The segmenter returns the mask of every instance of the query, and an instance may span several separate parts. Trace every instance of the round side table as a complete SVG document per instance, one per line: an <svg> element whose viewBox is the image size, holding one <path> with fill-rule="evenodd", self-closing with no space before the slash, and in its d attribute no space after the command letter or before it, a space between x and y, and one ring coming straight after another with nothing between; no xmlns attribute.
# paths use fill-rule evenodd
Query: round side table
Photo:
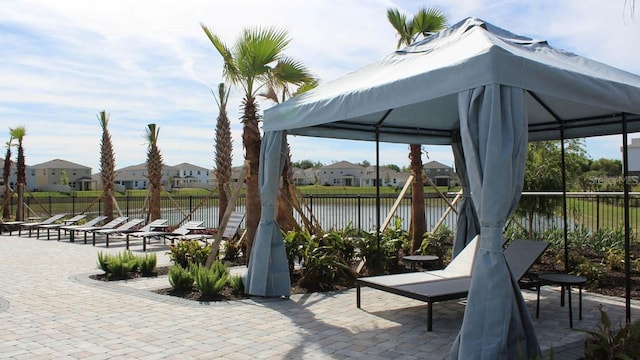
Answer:
<svg viewBox="0 0 640 360"><path fill-rule="evenodd" d="M537 289L536 318L539 318L539 310L540 290L541 286L550 284L555 285L559 285L561 288L561 306L564 306L564 292L566 287L568 298L569 320L570 328L573 328L572 313L571 286L578 286L579 290L579 319L582 320L582 288L586 283L586 277L561 273L543 273L538 275L538 279L539 283Z"/></svg>
<svg viewBox="0 0 640 360"><path fill-rule="evenodd" d="M404 260L410 263L410 266L411 270L416 270L416 263L420 263L438 260L439 258L438 256L430 255L407 255L409 256L404 256L403 259Z"/></svg>

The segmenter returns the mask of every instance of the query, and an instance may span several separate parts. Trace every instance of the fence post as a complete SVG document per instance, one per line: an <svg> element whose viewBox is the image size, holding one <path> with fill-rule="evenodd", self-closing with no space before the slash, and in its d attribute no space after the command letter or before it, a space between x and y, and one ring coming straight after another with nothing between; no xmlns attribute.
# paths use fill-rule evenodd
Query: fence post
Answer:
<svg viewBox="0 0 640 360"><path fill-rule="evenodd" d="M362 217L361 196L361 195L358 195L357 198L357 203L358 213L357 211L358 217L358 232L362 232L362 227L361 223Z"/></svg>
<svg viewBox="0 0 640 360"><path fill-rule="evenodd" d="M600 216L600 206L599 208L600 201L600 195L598 194L596 194L596 231L598 231L600 222L599 220Z"/></svg>

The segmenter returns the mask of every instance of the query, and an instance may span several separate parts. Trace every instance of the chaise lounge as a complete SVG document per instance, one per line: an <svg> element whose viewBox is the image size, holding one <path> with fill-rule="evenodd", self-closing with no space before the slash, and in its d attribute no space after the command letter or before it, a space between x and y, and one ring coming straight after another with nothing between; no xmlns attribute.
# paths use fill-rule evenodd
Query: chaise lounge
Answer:
<svg viewBox="0 0 640 360"><path fill-rule="evenodd" d="M432 332L433 303L467 297L471 282L473 263L479 242L477 236L465 248L445 269L441 270L389 275L366 277L356 279L356 302L357 308L361 308L361 287L365 286L418 300L428 302L427 325L427 330ZM549 245L547 242L530 240L514 240L504 251L507 264L514 278L520 280L543 253Z"/></svg>

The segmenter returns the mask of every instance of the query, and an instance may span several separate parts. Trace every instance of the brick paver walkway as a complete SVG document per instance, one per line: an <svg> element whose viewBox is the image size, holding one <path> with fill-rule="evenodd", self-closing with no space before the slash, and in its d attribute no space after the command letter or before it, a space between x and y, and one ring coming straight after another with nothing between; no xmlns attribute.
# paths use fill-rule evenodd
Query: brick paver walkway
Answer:
<svg viewBox="0 0 640 360"><path fill-rule="evenodd" d="M462 321L464 306L459 300L436 304L434 308L434 332L426 332L426 307L424 303L370 289L364 289L362 310L355 307L355 290L320 294L295 295L288 299L253 299L229 302L201 303L154 294L148 288L169 287L165 278L112 283L104 283L90 280L87 275L101 272L96 269L98 251L118 252L123 250L122 243L115 239L107 250L102 242L95 247L88 244L20 237L0 235L0 358L27 359L342 359L356 358L377 359L445 359ZM543 350L553 347L555 360L575 358L575 348L586 335L568 328L568 309L559 307L559 292L557 288L544 286L540 319L533 319ZM624 318L624 300L585 293L583 321L577 321L577 305L574 316L574 327L596 329L599 316L596 306L602 302L614 321ZM524 291L530 313L535 315L535 292ZM169 264L165 254L166 248L156 246L160 265ZM633 301L633 314L636 319L640 310L640 303ZM134 246L133 251L140 251L141 246Z"/></svg>

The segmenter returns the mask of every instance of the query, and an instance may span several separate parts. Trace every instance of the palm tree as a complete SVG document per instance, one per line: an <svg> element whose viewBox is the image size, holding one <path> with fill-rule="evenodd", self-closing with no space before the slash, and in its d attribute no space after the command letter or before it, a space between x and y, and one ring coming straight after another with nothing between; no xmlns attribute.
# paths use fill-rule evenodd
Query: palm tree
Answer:
<svg viewBox="0 0 640 360"><path fill-rule="evenodd" d="M291 59L285 58L275 67L267 84L267 89L258 95L277 104L281 103L290 97L295 96L317 87L318 81L302 63ZM291 151L287 142L285 149L286 149L285 162L283 168L278 210L278 223L284 231L290 231L299 228L298 224L293 215L293 207L290 200L293 195L290 190L293 183L293 169L291 166ZM298 86L294 92L292 86Z"/></svg>
<svg viewBox="0 0 640 360"><path fill-rule="evenodd" d="M10 202L9 201L11 194L9 184L9 180L11 169L12 162L11 161L11 149L13 138L11 135L7 145L7 149L4 161L3 168L3 182L4 186L3 197L3 213L2 217L6 219L10 218L11 214Z"/></svg>
<svg viewBox="0 0 640 360"><path fill-rule="evenodd" d="M420 9L410 21L409 19L397 9L391 8L387 10L387 18L398 34L399 38L396 48L400 48L403 45L408 45L414 42L421 36L427 36L445 27L447 20L445 16L439 8ZM409 150L410 167L414 180L412 187L412 223L411 246L410 251L412 255L420 246L426 229L425 209L424 196L424 187L422 156L421 144L409 144Z"/></svg>
<svg viewBox="0 0 640 360"><path fill-rule="evenodd" d="M163 161L160 151L157 144L159 133L159 127L156 127L156 124L148 124L145 135L148 144L147 159L147 168L149 184L149 212L147 216L147 223L160 218L161 218L161 204L160 202Z"/></svg>
<svg viewBox="0 0 640 360"><path fill-rule="evenodd" d="M230 121L228 117L227 108L228 99L230 94L226 88L224 83L220 83L218 87L218 96L213 94L219 109L219 115L216 122L215 141L215 165L216 163L215 175L218 183L219 201L219 223L223 218L229 201L230 187L232 172L232 138L230 128Z"/></svg>
<svg viewBox="0 0 640 360"><path fill-rule="evenodd" d="M100 152L100 171L103 188L103 192L102 196L104 205L104 215L108 217L106 221L111 221L113 216L114 206L114 191L115 169L115 157L111 137L108 128L109 116L105 111L101 111L98 117L98 119L102 129L102 134Z"/></svg>
<svg viewBox="0 0 640 360"><path fill-rule="evenodd" d="M25 126L19 126L15 128L10 128L11 137L17 140L18 144L17 151L17 189L18 199L16 215L16 221L24 221L24 192L26 184L26 171L24 151L23 144L24 136L26 136L26 130Z"/></svg>
<svg viewBox="0 0 640 360"><path fill-rule="evenodd" d="M246 224L246 240L247 256L250 256L251 249L261 214L261 204L259 194L258 174L261 139L261 133L258 125L261 118L256 97L260 89L268 82L273 71L272 64L286 60L282 54L290 40L286 31L273 28L244 29L241 35L231 49L216 35L209 30L205 25L200 24L206 35L223 59L223 75L230 83L241 87L244 92L242 104L243 113L241 120L243 124L243 144L245 151L245 157L249 167L246 182L246 209L247 213Z"/></svg>

